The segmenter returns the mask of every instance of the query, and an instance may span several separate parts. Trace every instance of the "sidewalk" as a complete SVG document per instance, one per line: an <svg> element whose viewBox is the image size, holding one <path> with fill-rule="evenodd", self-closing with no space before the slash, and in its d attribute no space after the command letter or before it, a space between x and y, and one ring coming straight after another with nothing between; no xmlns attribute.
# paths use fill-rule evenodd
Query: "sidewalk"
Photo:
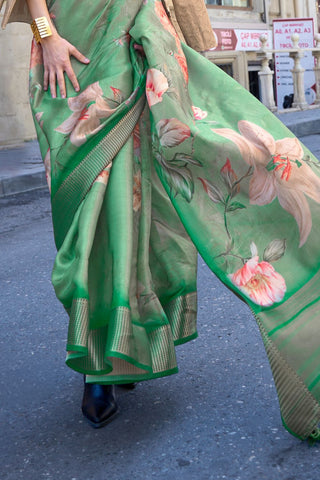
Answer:
<svg viewBox="0 0 320 480"><path fill-rule="evenodd" d="M0 198L19 193L47 186L44 169L37 141L25 142L22 146L0 149ZM320 108L304 111L288 112L277 115L280 119L312 152L316 157L320 159Z"/></svg>
<svg viewBox="0 0 320 480"><path fill-rule="evenodd" d="M20 146L0 149L0 198L27 191L45 187L47 184L44 168L37 141L29 141L31 142L26 142Z"/></svg>
<svg viewBox="0 0 320 480"><path fill-rule="evenodd" d="M292 112L288 111L284 113L279 114L275 115L299 138L311 135L316 135L320 134L320 108L312 108L309 110Z"/></svg>

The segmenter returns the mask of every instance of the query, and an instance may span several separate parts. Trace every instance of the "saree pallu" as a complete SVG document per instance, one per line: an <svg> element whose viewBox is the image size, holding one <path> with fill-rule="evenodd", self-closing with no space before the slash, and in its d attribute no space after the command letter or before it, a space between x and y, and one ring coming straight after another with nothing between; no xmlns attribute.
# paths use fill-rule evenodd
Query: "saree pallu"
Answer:
<svg viewBox="0 0 320 480"><path fill-rule="evenodd" d="M71 60L81 86L78 95L67 80L67 99L53 98L42 89L43 69L41 49L33 43L30 76L31 104L51 192L54 233L58 251L52 277L56 294L70 315L66 363L75 370L86 374L88 381L102 383L125 383L155 378L177 372L174 346L196 338L196 264L198 252L223 283L249 304L260 329L278 390L283 423L290 432L302 439L314 433L320 418L320 336L319 329L320 191L319 164L309 151L257 100L221 70L180 42L159 0L109 0L79 3L74 0L56 0L47 3L59 33L92 60L88 66Z"/></svg>

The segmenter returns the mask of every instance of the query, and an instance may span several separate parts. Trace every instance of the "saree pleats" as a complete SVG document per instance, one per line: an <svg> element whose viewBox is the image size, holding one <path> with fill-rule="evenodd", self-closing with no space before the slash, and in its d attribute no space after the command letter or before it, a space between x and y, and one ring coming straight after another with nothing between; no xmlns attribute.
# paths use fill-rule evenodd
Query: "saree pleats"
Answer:
<svg viewBox="0 0 320 480"><path fill-rule="evenodd" d="M161 377L177 372L175 346L197 337L196 265L198 252L217 276L250 306L260 329L277 387L283 421L287 429L300 438L307 438L320 420L320 335L319 331L320 183L318 161L262 104L218 68L180 42L159 0L114 0L78 3L74 0L49 1L50 12L60 33L90 58L90 65L72 61L82 90L78 95L67 80L68 99L54 98L42 90L43 72L41 50L33 43L30 76L31 104L51 191L54 232L58 251L52 277L56 293L70 316L67 346L67 364L75 370L86 374L88 382L125 383Z"/></svg>

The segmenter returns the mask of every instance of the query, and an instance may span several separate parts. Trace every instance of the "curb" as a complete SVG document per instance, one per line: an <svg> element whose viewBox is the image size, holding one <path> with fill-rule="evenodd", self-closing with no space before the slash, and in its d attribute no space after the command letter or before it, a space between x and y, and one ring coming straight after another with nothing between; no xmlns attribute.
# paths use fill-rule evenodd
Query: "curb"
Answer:
<svg viewBox="0 0 320 480"><path fill-rule="evenodd" d="M276 117L290 129L293 134L299 138L301 137L320 134L320 108L315 107L308 110L298 110L294 112L275 114Z"/></svg>
<svg viewBox="0 0 320 480"><path fill-rule="evenodd" d="M0 153L0 198L9 197L9 196L45 187L47 186L45 171L40 152L38 142L36 140L25 142L22 144L1 148Z"/></svg>
<svg viewBox="0 0 320 480"><path fill-rule="evenodd" d="M9 177L0 179L0 199L11 195L22 193L29 191L43 188L47 187L46 175L44 169L28 174L21 175L17 175L13 177Z"/></svg>

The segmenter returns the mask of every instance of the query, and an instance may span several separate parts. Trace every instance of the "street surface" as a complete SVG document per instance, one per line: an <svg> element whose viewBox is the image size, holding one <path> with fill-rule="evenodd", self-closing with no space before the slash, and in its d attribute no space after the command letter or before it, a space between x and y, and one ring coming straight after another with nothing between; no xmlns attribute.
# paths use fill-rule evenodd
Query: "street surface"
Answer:
<svg viewBox="0 0 320 480"><path fill-rule="evenodd" d="M282 427L274 384L258 329L247 307L218 282L200 259L199 264L199 339L177 348L180 374L139 384L134 391L118 390L121 413L116 420L100 430L94 430L83 419L80 408L83 384L82 377L66 367L64 363L67 326L67 315L56 299L50 281L50 275L55 253L50 215L49 195L45 189L0 199L0 306L1 315L0 330L1 358L0 383L0 476L1 480L236 480L313 480L320 475L320 446L310 447L291 436Z"/></svg>

